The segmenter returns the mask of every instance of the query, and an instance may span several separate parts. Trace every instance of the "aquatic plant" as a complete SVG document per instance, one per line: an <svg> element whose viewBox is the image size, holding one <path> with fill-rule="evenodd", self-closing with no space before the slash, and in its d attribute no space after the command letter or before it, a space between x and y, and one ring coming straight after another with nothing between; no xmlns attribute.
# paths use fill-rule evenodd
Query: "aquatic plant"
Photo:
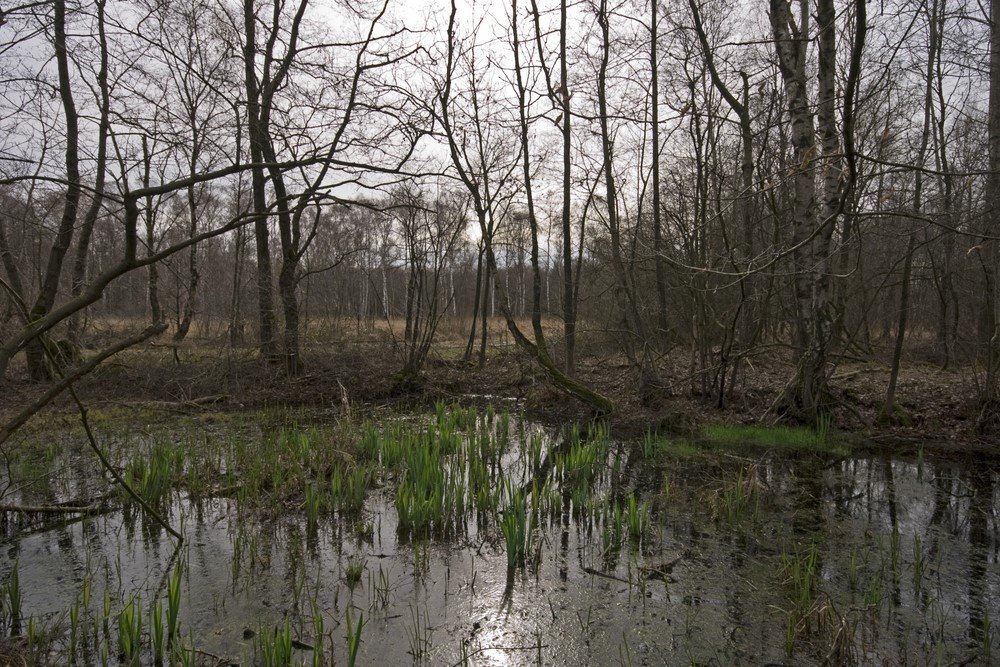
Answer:
<svg viewBox="0 0 1000 667"><path fill-rule="evenodd" d="M412 448L406 454L406 468L403 479L397 488L396 503L399 529L405 534L429 534L432 530L445 535L458 519L464 516L466 505L466 482L463 467L457 463L451 466L437 441L424 446Z"/></svg>
<svg viewBox="0 0 1000 667"><path fill-rule="evenodd" d="M178 559L174 566L167 583L167 629L166 640L168 649L172 648L179 639L179 614L181 599L182 581L184 565L183 559Z"/></svg>
<svg viewBox="0 0 1000 667"><path fill-rule="evenodd" d="M356 585L360 582L366 568L366 564L365 559L361 556L351 556L346 564L344 572L344 579L349 589L353 590Z"/></svg>
<svg viewBox="0 0 1000 667"><path fill-rule="evenodd" d="M520 491L515 491L509 499L507 507L504 511L500 522L501 530L505 540L508 570L525 566L529 531L526 500Z"/></svg>
<svg viewBox="0 0 1000 667"><path fill-rule="evenodd" d="M80 629L80 604L78 599L76 599L70 609L69 616L70 621L69 650L69 662L75 665L77 658L77 653L78 637Z"/></svg>
<svg viewBox="0 0 1000 667"><path fill-rule="evenodd" d="M130 460L126 470L126 479L142 499L151 505L158 505L170 493L176 480L184 469L184 450L172 442L159 441L153 445L147 457L136 455Z"/></svg>
<svg viewBox="0 0 1000 667"><path fill-rule="evenodd" d="M370 481L370 471L366 465L360 464L349 468L345 466L335 466L332 473L330 486L332 503L335 509L342 514L354 516L360 513L363 508L366 494Z"/></svg>
<svg viewBox="0 0 1000 667"><path fill-rule="evenodd" d="M19 574L19 562L15 560L4 587L4 603L10 623L10 632L11 636L16 636L20 634L20 629L22 618L22 597Z"/></svg>
<svg viewBox="0 0 1000 667"><path fill-rule="evenodd" d="M355 667L361 643L361 637L365 623L364 614L360 614L357 624L354 624L350 608L348 608L346 614L347 643L348 651L348 667Z"/></svg>
<svg viewBox="0 0 1000 667"><path fill-rule="evenodd" d="M639 503L636 499L635 494L631 494L627 499L626 508L626 515L630 539L637 544L642 541L649 527L649 508L647 502Z"/></svg>
<svg viewBox="0 0 1000 667"><path fill-rule="evenodd" d="M924 571L924 558L921 540L919 534L914 533L913 538L913 582L916 589L921 587Z"/></svg>
<svg viewBox="0 0 1000 667"><path fill-rule="evenodd" d="M163 605L161 599L156 599L150 610L149 627L152 653L154 661L158 664L162 663L164 657L165 643L165 638L163 624Z"/></svg>
<svg viewBox="0 0 1000 667"><path fill-rule="evenodd" d="M322 496L314 483L308 483L305 488L305 495L304 506L307 522L307 528L311 531L316 529L322 500Z"/></svg>
<svg viewBox="0 0 1000 667"><path fill-rule="evenodd" d="M715 515L733 525L738 525L747 520L755 520L760 514L760 485L757 475L757 469L755 465L751 465L739 470L735 480L723 486L712 499Z"/></svg>
<svg viewBox="0 0 1000 667"><path fill-rule="evenodd" d="M409 647L409 653L412 657L415 664L419 664L423 662L432 645L432 636L426 608L422 619L420 613L414 605L410 605L410 614L411 622L406 626L406 630Z"/></svg>
<svg viewBox="0 0 1000 667"><path fill-rule="evenodd" d="M325 661L324 638L324 621L322 611L314 599L311 607L312 611L313 640L312 655L312 663L313 667L322 667Z"/></svg>
<svg viewBox="0 0 1000 667"><path fill-rule="evenodd" d="M371 597L371 607L374 609L388 607L390 590L390 584L387 573L380 564L377 575L373 572L369 571L368 589Z"/></svg>
<svg viewBox="0 0 1000 667"><path fill-rule="evenodd" d="M817 593L818 570L819 556L817 547L813 543L804 555L799 556L782 554L782 569L786 577L786 581L791 584L792 592L791 598L797 609L803 613L809 608Z"/></svg>
<svg viewBox="0 0 1000 667"><path fill-rule="evenodd" d="M258 632L256 646L258 654L259 664L263 667L288 667L293 664L293 644L289 624L287 619L282 626L276 627L269 632L263 631Z"/></svg>
<svg viewBox="0 0 1000 667"><path fill-rule="evenodd" d="M117 621L119 656L124 664L138 664L140 654L142 646L142 613L140 601L137 597L128 601L119 613Z"/></svg>

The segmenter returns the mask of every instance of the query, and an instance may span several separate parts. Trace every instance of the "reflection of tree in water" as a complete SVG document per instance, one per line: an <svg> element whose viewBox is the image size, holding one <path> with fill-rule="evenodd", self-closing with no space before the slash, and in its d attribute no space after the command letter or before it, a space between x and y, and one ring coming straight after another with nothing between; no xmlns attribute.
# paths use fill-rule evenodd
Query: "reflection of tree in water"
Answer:
<svg viewBox="0 0 1000 667"><path fill-rule="evenodd" d="M887 453L882 459L880 465L887 513L889 521L890 535L890 540L895 540L895 547L890 542L890 548L892 552L892 558L899 559L898 548L900 538L899 527L896 482L893 461ZM891 567L891 597L893 606L898 607L901 603L899 567Z"/></svg>
<svg viewBox="0 0 1000 667"><path fill-rule="evenodd" d="M981 468L969 470L967 481L971 494L969 509L969 575L968 580L969 602L969 617L968 637L982 648L992 639L988 635L990 630L986 605L990 599L988 592L989 583L986 579L996 535L996 524L994 514L994 480L990 470ZM996 565L995 554L992 565Z"/></svg>

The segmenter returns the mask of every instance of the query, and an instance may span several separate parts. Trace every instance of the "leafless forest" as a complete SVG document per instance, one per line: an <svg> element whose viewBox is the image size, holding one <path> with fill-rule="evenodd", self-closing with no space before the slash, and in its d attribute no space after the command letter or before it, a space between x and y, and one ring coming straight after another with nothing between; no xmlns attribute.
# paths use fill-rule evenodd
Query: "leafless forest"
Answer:
<svg viewBox="0 0 1000 667"><path fill-rule="evenodd" d="M995 423L1000 381L1000 10L965 0L674 2L665 4L610 0L457 3L154 0L13 1L0 13L3 131L0 147L1 371L6 383L42 382L58 391L125 347L253 351L259 365L295 377L354 339L379 340L401 391L421 387L428 360L488 369L495 351L515 349L547 384L604 413L635 397L647 404L687 395L722 408L761 366L774 369L767 414L811 422L852 406L836 380L843 363L866 364L878 370L880 415L888 424L909 419L895 398L899 371L909 365L943 368L981 431ZM618 368L630 396L605 395L577 371L584 362Z"/></svg>

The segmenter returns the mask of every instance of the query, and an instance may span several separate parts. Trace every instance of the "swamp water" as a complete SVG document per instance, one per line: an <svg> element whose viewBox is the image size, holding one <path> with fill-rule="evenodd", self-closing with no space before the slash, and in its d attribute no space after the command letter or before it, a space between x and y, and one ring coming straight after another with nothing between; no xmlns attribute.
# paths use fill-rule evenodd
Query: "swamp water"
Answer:
<svg viewBox="0 0 1000 667"><path fill-rule="evenodd" d="M599 426L552 429L494 410L439 405L433 413L371 415L368 420L332 421L318 413L217 415L167 418L125 413L98 420L94 427L100 445L145 499L186 536L179 550L168 533L114 489L75 426L35 429L8 445L1 503L40 511L4 512L0 576L5 642L0 653L44 664L154 664L160 655L169 664L569 664L992 664L1000 650L996 620L1000 618L1000 475L994 462L856 455L824 449L736 448L655 437L621 442ZM96 507L90 515L51 511L58 503Z"/></svg>

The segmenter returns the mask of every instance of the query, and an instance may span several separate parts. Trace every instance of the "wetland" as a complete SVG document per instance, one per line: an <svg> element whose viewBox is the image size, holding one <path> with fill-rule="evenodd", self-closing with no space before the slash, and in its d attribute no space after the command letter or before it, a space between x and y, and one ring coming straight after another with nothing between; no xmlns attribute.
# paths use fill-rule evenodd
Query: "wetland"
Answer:
<svg viewBox="0 0 1000 667"><path fill-rule="evenodd" d="M620 437L605 423L542 424L526 417L516 403L439 403L431 409L373 410L355 414L301 408L184 415L122 408L90 415L97 446L153 513L120 490L98 461L76 421L53 419L20 432L8 445L3 480L0 573L5 653L13 664L432 664L436 665L577 664L992 664L998 649L996 622L1000 612L998 468L990 462L934 452L903 456L847 446L832 432L793 428L706 428L689 437L653 433ZM184 536L180 543L156 517Z"/></svg>

